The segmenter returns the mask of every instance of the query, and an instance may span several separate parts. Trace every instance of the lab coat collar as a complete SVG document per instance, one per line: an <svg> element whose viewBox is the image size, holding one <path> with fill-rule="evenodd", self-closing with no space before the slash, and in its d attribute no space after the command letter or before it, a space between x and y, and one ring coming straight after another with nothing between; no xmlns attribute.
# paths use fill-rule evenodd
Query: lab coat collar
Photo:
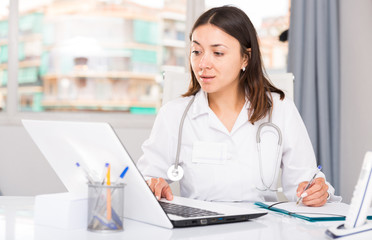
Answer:
<svg viewBox="0 0 372 240"><path fill-rule="evenodd" d="M196 93L194 102L192 108L192 118L195 118L199 116L204 114L208 114L210 111L209 104L208 100L207 93L202 90L198 90L200 91ZM245 103L245 104L243 108L247 110L248 112L250 105L250 103L247 97L246 96ZM245 119L239 119L243 122L248 120L248 114L249 113L245 114L246 118L242 117Z"/></svg>
<svg viewBox="0 0 372 240"><path fill-rule="evenodd" d="M241 111L237 119L231 132L232 135L235 131L236 131L243 125L249 121L248 116L248 112L250 105L250 103L247 97L246 96L246 101L244 106Z"/></svg>
<svg viewBox="0 0 372 240"><path fill-rule="evenodd" d="M207 93L202 90L198 90L200 91L196 93L194 102L192 108L192 118L195 118L199 116L204 114L208 114L209 110L209 105L207 95Z"/></svg>

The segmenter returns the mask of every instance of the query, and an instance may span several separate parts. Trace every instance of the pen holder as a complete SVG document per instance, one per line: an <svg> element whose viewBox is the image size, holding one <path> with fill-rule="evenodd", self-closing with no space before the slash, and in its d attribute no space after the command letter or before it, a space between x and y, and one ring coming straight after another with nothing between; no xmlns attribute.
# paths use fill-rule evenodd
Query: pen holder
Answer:
<svg viewBox="0 0 372 240"><path fill-rule="evenodd" d="M100 183L96 183L92 184L88 184L88 230L96 232L112 232L123 231L124 202L124 190L125 184L121 184L103 185Z"/></svg>

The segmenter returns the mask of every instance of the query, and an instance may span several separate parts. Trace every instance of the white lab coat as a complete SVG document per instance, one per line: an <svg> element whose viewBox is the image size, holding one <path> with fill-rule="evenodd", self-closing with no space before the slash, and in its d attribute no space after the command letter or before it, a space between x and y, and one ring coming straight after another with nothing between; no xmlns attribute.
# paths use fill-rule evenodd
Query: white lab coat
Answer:
<svg viewBox="0 0 372 240"><path fill-rule="evenodd" d="M282 182L283 192L290 202L296 200L296 191L299 183L311 179L317 169L314 151L304 124L292 100L287 98L280 100L279 95L273 92L273 107L272 122L280 128L282 135L282 144L277 159L278 133L271 128L265 127L261 133L262 173L261 178L256 137L257 130L260 124L268 121L267 117L253 124L248 121L248 115L249 101L247 101L239 115L230 133L208 105L207 93L199 91L187 114L184 124L180 157L180 164L184 170L184 176L180 183L181 196L185 197L211 201L276 201L276 193L271 191L261 191L256 188L265 189L262 182L276 190L279 168L282 167ZM145 177L161 177L169 181L167 174L169 167L175 163L180 121L186 107L192 97L186 97L170 101L159 110L149 139L145 141L142 147L144 153L137 163L139 169ZM334 189L327 183L330 187L329 191L332 200ZM324 177L324 173L319 173L319 177Z"/></svg>

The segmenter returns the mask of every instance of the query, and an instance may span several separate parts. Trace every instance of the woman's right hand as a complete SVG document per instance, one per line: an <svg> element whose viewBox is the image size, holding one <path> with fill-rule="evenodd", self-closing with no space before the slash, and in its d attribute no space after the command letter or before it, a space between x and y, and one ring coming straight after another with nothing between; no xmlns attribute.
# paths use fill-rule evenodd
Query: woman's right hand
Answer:
<svg viewBox="0 0 372 240"><path fill-rule="evenodd" d="M163 197L167 199L169 201L173 200L173 195L170 187L168 183L162 178L152 178L146 181L149 186L151 190L154 194L158 200Z"/></svg>

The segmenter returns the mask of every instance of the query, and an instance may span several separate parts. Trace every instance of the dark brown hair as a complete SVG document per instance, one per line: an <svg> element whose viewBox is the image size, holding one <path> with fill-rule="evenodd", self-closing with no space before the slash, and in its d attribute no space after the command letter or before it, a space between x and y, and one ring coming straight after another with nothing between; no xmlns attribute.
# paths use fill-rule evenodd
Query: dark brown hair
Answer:
<svg viewBox="0 0 372 240"><path fill-rule="evenodd" d="M247 15L241 9L231 6L223 6L210 9L201 15L196 21L190 34L190 40L195 29L202 25L211 24L219 28L239 41L242 56L246 55L248 58L248 64L246 70L240 72L240 87L245 89L245 93L251 105L249 112L249 120L252 124L257 121L264 118L272 107L273 103L271 92L275 92L280 94L280 99L283 100L285 96L284 92L272 85L266 76L261 57L256 30ZM191 80L189 88L187 92L182 96L188 96L195 95L201 88L194 73L190 63Z"/></svg>

